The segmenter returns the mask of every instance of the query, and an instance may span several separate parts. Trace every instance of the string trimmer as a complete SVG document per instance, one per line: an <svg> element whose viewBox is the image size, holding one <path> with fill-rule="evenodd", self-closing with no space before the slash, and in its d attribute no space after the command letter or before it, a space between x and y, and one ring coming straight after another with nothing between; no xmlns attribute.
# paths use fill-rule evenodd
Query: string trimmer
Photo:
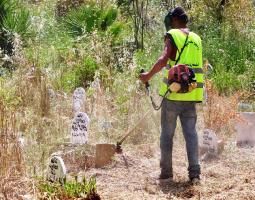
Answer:
<svg viewBox="0 0 255 200"><path fill-rule="evenodd" d="M127 138L141 123L150 112L151 114L151 110L148 110L143 116L132 128L128 130L122 138L118 141L117 141L116 145L112 144L97 144L96 147L96 160L95 158L96 167L102 167L109 163L110 163L111 160L115 153L121 154L122 152L121 144L122 146L122 144ZM159 110L161 108L162 102L161 103L159 106L156 105L152 98L150 90L150 86L148 82L146 82L145 85L147 93L150 97L153 107L155 110ZM144 71L143 68L140 72L141 73L145 72Z"/></svg>
<svg viewBox="0 0 255 200"><path fill-rule="evenodd" d="M150 112L151 114L151 110L148 110L138 122L130 129L124 134L123 138L120 139L116 144L117 145L111 144L97 144L96 147L96 160L95 158L96 167L102 167L108 164L111 160L115 153L121 154L122 152L121 144L122 146L122 144L127 138L141 123ZM148 82L145 85L147 92L151 99L153 103L152 104L155 110L160 109L155 104L150 93L150 86ZM143 70L142 69L140 73L142 73L145 71Z"/></svg>
<svg viewBox="0 0 255 200"><path fill-rule="evenodd" d="M121 144L122 146L122 144L127 138L141 123L150 112L151 114L151 110L148 110L144 115L132 128L128 130L122 138L118 141L117 141L116 145L112 144L97 144L96 147L96 157L95 159L96 167L102 167L109 163L110 163L111 160L115 153L121 154L122 152Z"/></svg>

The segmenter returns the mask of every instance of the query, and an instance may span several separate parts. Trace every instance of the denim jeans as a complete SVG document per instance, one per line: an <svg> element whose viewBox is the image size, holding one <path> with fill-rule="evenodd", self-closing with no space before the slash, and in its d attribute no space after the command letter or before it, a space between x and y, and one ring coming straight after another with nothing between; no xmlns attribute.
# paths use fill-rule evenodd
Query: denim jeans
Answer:
<svg viewBox="0 0 255 200"><path fill-rule="evenodd" d="M195 106L196 102L192 102L170 101L164 98L161 111L161 126L162 130L160 138L161 159L160 162L161 172L161 176L169 177L173 177L172 164L172 160L173 138L176 126L177 117L179 116L186 144L187 155L189 164L188 170L190 179L194 178L198 178L200 174L200 167L198 157L198 139L196 129L196 123L197 119L196 108Z"/></svg>

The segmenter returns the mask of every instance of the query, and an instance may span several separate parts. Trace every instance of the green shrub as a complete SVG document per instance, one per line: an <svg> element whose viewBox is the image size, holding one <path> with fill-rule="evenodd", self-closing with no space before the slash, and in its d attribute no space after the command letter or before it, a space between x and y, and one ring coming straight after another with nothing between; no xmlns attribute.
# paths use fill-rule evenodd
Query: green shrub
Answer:
<svg viewBox="0 0 255 200"><path fill-rule="evenodd" d="M114 38L115 40L115 37L119 36L121 32L125 29L125 25L121 22L114 22L110 27L109 25L108 32L108 33L112 35Z"/></svg>
<svg viewBox="0 0 255 200"><path fill-rule="evenodd" d="M80 36L87 32L91 32L96 26L100 17L100 10L97 6L93 5L84 5L76 9L71 10L64 19L64 25L69 33L74 37Z"/></svg>
<svg viewBox="0 0 255 200"><path fill-rule="evenodd" d="M220 92L229 93L242 89L247 90L254 75L254 74L250 68L255 65L255 56L254 52L255 40L255 36L253 32L255 24L254 15L254 9L248 1L236 1L230 2L224 7L220 8L216 1L208 1L200 0L192 6L190 13L192 20L191 29L196 32L201 36L203 43L203 57L209 60L209 62L214 68L213 74L211 76L217 88Z"/></svg>
<svg viewBox="0 0 255 200"><path fill-rule="evenodd" d="M113 24L117 17L118 11L113 7L108 8L107 10L103 11L100 17L100 21L99 23L101 24L99 24L102 31L106 31L109 26Z"/></svg>
<svg viewBox="0 0 255 200"><path fill-rule="evenodd" d="M75 199L79 198L90 199L96 199L100 200L100 198L96 191L96 179L91 177L89 181L87 181L84 177L82 181L83 182L78 182L76 177L75 176L75 181L65 181L63 185L59 183L52 183L44 181L40 181L38 186L41 193L45 198L46 199Z"/></svg>
<svg viewBox="0 0 255 200"><path fill-rule="evenodd" d="M4 53L10 55L14 54L13 53L13 46L14 34L16 33L18 34L24 39L30 35L29 31L30 21L29 12L27 8L23 6L22 6L21 2L17 1L14 1L0 0L0 48L3 49Z"/></svg>
<svg viewBox="0 0 255 200"><path fill-rule="evenodd" d="M90 84L89 83L93 81L95 74L96 70L98 69L98 65L97 64L93 58L88 56L89 57L86 57L81 65L76 66L75 71L75 87L84 86L82 87L86 87Z"/></svg>
<svg viewBox="0 0 255 200"><path fill-rule="evenodd" d="M114 7L110 7L105 10L101 10L96 4L92 4L84 5L76 9L71 10L63 20L63 24L67 31L74 37L81 36L85 34L85 33L89 33L96 29L103 31L106 31L108 27L114 23L117 17L118 11Z"/></svg>
<svg viewBox="0 0 255 200"><path fill-rule="evenodd" d="M74 68L68 70L64 70L59 80L57 81L56 82L56 87L59 89L63 89L67 91L71 91L78 87L87 87L94 79L95 73L98 68L98 66L94 59L92 57L88 56L81 62L83 63L79 63L73 67Z"/></svg>
<svg viewBox="0 0 255 200"><path fill-rule="evenodd" d="M228 95L237 90L240 90L242 85L240 79L238 79L237 75L232 72L227 72L223 70L222 70L213 74L212 79L215 85L219 91L221 93L226 94Z"/></svg>
<svg viewBox="0 0 255 200"><path fill-rule="evenodd" d="M29 35L29 31L28 30L30 25L29 12L25 7L20 6L19 9L12 10L6 14L6 16L3 21L3 28L10 31L14 33L17 33L23 37L25 37Z"/></svg>

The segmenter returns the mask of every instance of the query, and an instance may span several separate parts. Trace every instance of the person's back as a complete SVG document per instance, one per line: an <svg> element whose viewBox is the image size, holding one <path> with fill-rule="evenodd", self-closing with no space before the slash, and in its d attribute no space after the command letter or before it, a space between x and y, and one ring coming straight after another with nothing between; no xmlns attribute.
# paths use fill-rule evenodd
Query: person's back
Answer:
<svg viewBox="0 0 255 200"><path fill-rule="evenodd" d="M170 40L170 45L173 45L172 49L176 49L175 58L169 58L169 66L173 66L177 64L185 64L192 68L195 73L195 77L197 82L197 88L191 92L183 94L184 93L170 93L165 97L170 100L183 101L192 101L201 102L203 99L203 81L202 58L202 46L200 37L196 33L190 32L186 29L186 31L182 29L172 29L167 32L167 39ZM164 81L162 82L159 94L162 96L164 96L168 88L168 84ZM168 70L169 69L165 68L164 77L166 80L168 77Z"/></svg>
<svg viewBox="0 0 255 200"><path fill-rule="evenodd" d="M200 167L198 157L198 141L196 129L196 123L197 117L195 103L203 101L203 82L202 59L202 46L200 37L196 34L190 31L187 27L188 18L185 12L181 7L177 7L168 13L165 19L165 23L167 31L165 39L165 48L163 53L150 71L140 75L140 79L145 83L156 73L163 69L164 71L164 78L161 84L160 95L164 97L161 110L161 133L160 140L161 158L160 162L161 172L159 179L164 181L168 181L173 178L172 159L173 138L176 126L177 117L179 116L185 140L189 164L188 170L190 180L194 182L200 179ZM195 77L197 84L196 88L190 91L184 93L180 92L170 92L169 81L168 76L170 67L178 67L179 64L184 65L190 68L194 71Z"/></svg>

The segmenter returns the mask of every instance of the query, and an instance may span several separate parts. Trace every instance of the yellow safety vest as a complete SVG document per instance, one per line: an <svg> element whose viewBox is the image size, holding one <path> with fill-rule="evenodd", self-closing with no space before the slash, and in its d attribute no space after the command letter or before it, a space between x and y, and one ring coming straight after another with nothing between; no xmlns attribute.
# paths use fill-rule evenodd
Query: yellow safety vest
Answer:
<svg viewBox="0 0 255 200"><path fill-rule="evenodd" d="M178 29L171 29L168 33L171 35L177 47L176 58L176 61L179 56L179 54L184 45L186 40L186 45L181 55L177 64L186 64L194 70L197 83L197 88L187 93L178 93L172 92L167 94L166 98L170 100L181 101L195 101L199 102L203 101L203 85L204 79L203 81L202 58L202 44L201 39L196 33L190 32L188 36L180 30ZM163 81L160 88L159 95L164 96L168 90L169 85L168 84L168 72L170 68L175 65L175 60L170 60L168 65L163 69Z"/></svg>

